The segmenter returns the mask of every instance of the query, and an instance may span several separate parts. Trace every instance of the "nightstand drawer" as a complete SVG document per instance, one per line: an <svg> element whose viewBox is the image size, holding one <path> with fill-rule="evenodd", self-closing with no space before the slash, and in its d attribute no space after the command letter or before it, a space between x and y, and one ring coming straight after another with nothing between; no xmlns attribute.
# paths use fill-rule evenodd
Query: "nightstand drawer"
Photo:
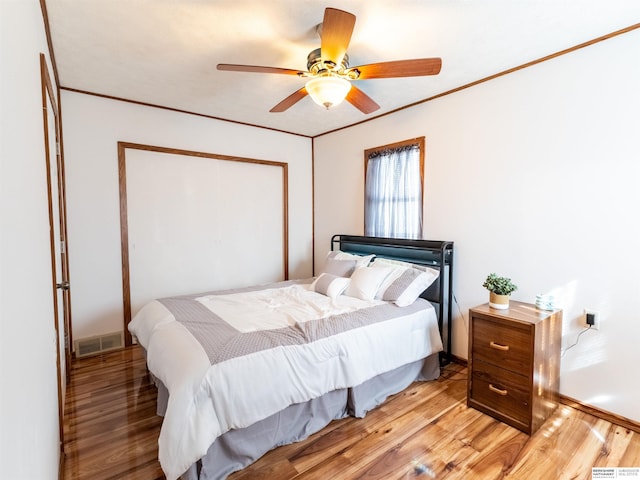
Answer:
<svg viewBox="0 0 640 480"><path fill-rule="evenodd" d="M498 411L503 415L525 424L529 423L530 413L531 388L528 378L483 362L475 362L471 382L470 399L490 409Z"/></svg>
<svg viewBox="0 0 640 480"><path fill-rule="evenodd" d="M532 339L530 331L506 323L500 323L480 318L473 318L473 324L472 353L474 361L481 360L523 375L528 375L531 370L532 354Z"/></svg>

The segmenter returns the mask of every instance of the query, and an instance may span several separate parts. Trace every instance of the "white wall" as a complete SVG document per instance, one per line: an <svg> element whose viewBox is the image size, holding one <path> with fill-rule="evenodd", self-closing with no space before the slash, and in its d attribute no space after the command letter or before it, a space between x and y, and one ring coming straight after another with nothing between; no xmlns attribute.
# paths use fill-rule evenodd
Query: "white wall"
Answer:
<svg viewBox="0 0 640 480"><path fill-rule="evenodd" d="M13 480L58 479L59 437L56 370L56 356L48 211L39 54L48 52L39 2L35 0L2 0L0 4L0 62L2 69L0 92L0 306L0 438L0 477Z"/></svg>
<svg viewBox="0 0 640 480"><path fill-rule="evenodd" d="M123 330L122 295L117 142L122 141L195 151L288 163L289 188L289 278L311 277L312 211L311 183L312 179L311 156L311 139L304 137L123 102L63 90L62 99L68 211L68 229L73 331L74 339Z"/></svg>
<svg viewBox="0 0 640 480"><path fill-rule="evenodd" d="M640 387L634 367L640 363L640 319L636 302L640 295L640 225L637 219L640 191L637 184L640 174L640 93L640 31L636 31L386 117L314 139L315 217L315 261L317 266L327 250L330 236L335 233L363 233L363 149L426 135L424 238L454 241L456 246L455 293L460 306L454 324L454 354L466 359L468 308L487 301L487 293L481 286L485 276L492 271L512 277L520 287L512 298L533 303L536 293L556 293L564 310L563 349L573 344L582 326L584 308L599 310L602 330L585 332L578 345L567 351L562 361L561 394L640 422Z"/></svg>

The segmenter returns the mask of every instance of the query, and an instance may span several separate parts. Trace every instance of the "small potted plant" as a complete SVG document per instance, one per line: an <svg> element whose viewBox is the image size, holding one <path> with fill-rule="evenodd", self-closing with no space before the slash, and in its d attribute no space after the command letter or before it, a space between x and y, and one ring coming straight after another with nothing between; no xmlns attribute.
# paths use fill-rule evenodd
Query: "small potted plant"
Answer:
<svg viewBox="0 0 640 480"><path fill-rule="evenodd" d="M497 309L509 309L509 299L511 294L519 288L512 282L510 278L499 276L494 273L490 273L484 281L483 285L490 293L489 307Z"/></svg>

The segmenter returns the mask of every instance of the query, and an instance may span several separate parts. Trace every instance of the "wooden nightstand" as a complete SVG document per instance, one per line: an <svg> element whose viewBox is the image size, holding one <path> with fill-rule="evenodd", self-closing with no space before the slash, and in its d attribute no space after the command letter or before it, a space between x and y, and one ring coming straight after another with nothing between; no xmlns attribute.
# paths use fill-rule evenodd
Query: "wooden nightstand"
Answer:
<svg viewBox="0 0 640 480"><path fill-rule="evenodd" d="M558 399L562 317L562 310L546 311L540 310L534 305L511 300L509 310L491 309L487 303L469 310L468 405L529 434L534 433L557 407Z"/></svg>

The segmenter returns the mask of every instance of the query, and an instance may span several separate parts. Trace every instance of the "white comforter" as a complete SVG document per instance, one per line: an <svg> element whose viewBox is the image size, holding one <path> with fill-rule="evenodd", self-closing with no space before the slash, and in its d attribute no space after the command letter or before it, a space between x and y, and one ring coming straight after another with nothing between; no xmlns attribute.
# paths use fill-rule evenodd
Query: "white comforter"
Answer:
<svg viewBox="0 0 640 480"><path fill-rule="evenodd" d="M157 300L142 308L131 322L129 328L146 351L149 370L169 389L169 400L159 439L159 460L168 480L176 479L205 454L215 439L229 429L246 427L295 403L304 402L333 390L355 386L379 374L425 357L442 349L435 312L432 307L406 316L351 330L307 344L272 348L212 365L201 345L181 323ZM239 325L240 320L227 309L229 303L246 304L242 295L261 298L275 315L266 315L267 328L272 329L283 323L302 322L319 315L323 317L334 310L341 312L368 307L381 302L369 302L342 296L334 300L311 291L308 285L295 285L287 287L240 294L225 295L217 299L207 296L197 300L242 332L263 328L254 321L258 317L254 311L247 325ZM300 299L311 302L309 307L301 308ZM293 310L287 310L287 296L292 302Z"/></svg>

